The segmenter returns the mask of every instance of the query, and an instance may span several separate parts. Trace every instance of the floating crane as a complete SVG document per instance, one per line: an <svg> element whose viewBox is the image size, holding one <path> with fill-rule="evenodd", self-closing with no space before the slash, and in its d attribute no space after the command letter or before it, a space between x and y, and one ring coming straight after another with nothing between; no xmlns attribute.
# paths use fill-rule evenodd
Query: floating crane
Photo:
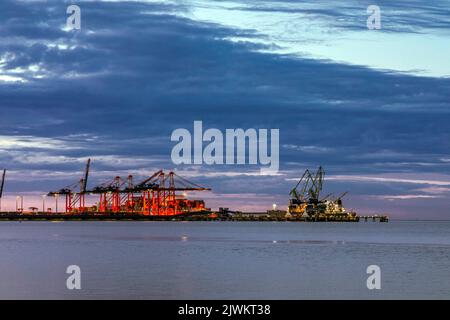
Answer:
<svg viewBox="0 0 450 320"><path fill-rule="evenodd" d="M342 204L342 198L349 192L345 192L337 198L333 198L331 193L321 198L320 194L323 188L325 173L324 169L320 166L316 173L311 173L307 168L297 184L290 192L291 198L289 202L288 209L289 213L301 216L307 218L331 220L351 220L356 217L355 213L346 211Z"/></svg>
<svg viewBox="0 0 450 320"><path fill-rule="evenodd" d="M307 168L301 178L294 188L290 191L290 195L294 197L297 201L302 202L311 201L318 201L320 193L322 190L325 173L322 167L320 166L317 172L313 175Z"/></svg>
<svg viewBox="0 0 450 320"><path fill-rule="evenodd" d="M306 210L306 207L310 204L314 204L316 205L320 202L319 197L322 190L325 173L322 167L320 166L316 173L312 174L307 168L294 188L290 192L291 197L288 209L289 212L302 213ZM328 198L332 194L328 194L324 199Z"/></svg>

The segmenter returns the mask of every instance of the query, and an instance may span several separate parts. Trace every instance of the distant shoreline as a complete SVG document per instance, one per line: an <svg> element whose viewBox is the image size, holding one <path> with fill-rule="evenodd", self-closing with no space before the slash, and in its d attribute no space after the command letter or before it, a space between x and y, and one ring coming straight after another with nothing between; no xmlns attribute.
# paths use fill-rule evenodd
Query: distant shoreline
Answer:
<svg viewBox="0 0 450 320"><path fill-rule="evenodd" d="M347 222L372 221L380 221L387 222L388 218L384 216L378 216L369 218L354 216L342 216L338 215L329 217L285 217L270 215L263 213L250 212L238 215L222 215L212 212L192 212L180 215L143 215L126 213L114 214L94 214L90 213L72 214L48 214L36 213L32 214L4 213L0 213L0 221L218 221L244 221L267 222Z"/></svg>
<svg viewBox="0 0 450 320"><path fill-rule="evenodd" d="M303 219L286 219L261 217L231 218L211 217L206 215L194 214L178 216L156 216L134 215L127 214L105 215L77 214L73 214L69 215L65 214L48 214L44 215L40 214L20 214L9 212L0 213L0 222L5 221L214 221L219 222L224 221L275 222L315 222L313 221L306 221ZM408 222L450 222L450 219L401 219L389 217L389 221ZM321 222L358 222L356 221L318 221ZM359 222L365 222L364 216L360 216ZM245 213L248 214L262 215L263 213L256 212L254 213ZM372 222L372 219L368 218L368 222Z"/></svg>

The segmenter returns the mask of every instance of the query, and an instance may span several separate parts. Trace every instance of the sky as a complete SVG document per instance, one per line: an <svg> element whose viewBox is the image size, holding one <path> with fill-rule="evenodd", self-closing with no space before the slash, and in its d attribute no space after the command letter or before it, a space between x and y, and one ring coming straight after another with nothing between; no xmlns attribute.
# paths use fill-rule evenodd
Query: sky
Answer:
<svg viewBox="0 0 450 320"><path fill-rule="evenodd" d="M450 219L450 0L374 1L244 1L4 1L0 2L0 167L8 170L2 209L14 209L16 195L24 195L25 206L40 206L40 195L80 180L87 158L92 158L90 188L119 175L143 178L160 169L172 170L198 184L212 188L211 192L191 195L205 199L208 207L264 211L276 203L281 210L287 207L289 192L306 168L314 170L321 164L326 170L324 193L349 191L343 205L362 214L385 213L397 219ZM175 165L169 156L175 143L170 140L173 129L184 128L193 131L194 120L202 120L204 128L280 129L280 169L277 174L261 175L259 165ZM68 30L66 9L71 3L81 7L81 30ZM375 4L381 8L381 30L369 30L366 25L368 6Z"/></svg>

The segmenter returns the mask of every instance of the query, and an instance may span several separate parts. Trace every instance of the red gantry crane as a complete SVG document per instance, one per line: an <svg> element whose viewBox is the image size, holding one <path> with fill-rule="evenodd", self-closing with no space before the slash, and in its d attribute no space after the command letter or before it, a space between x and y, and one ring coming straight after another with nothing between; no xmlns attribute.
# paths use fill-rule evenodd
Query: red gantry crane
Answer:
<svg viewBox="0 0 450 320"><path fill-rule="evenodd" d="M100 198L98 206L98 212L102 213L111 212L116 213L124 211L131 212L133 208L133 176L129 174L127 180L123 180L120 176L116 176L112 181L109 181L95 187L87 193L94 194L99 194Z"/></svg>
<svg viewBox="0 0 450 320"><path fill-rule="evenodd" d="M170 216L195 211L201 211L206 210L203 200L190 200L183 196L177 195L177 192L196 191L201 191L212 190L191 182L184 178L179 176L172 171L167 174L161 169L139 183L134 184L132 174L125 179L117 176L111 180L97 186L88 191L87 186L90 164L90 159L88 159L84 177L74 184L68 186L58 191L51 192L47 195L52 196L64 195L66 200L66 213L85 213L89 211L97 212L103 214L138 214L152 216ZM85 204L85 194L99 195L98 207L89 209ZM79 192L75 191L79 188Z"/></svg>
<svg viewBox="0 0 450 320"><path fill-rule="evenodd" d="M180 191L199 191L210 190L209 188L205 188L191 182L186 179L179 176L172 172L165 174L163 170L159 170L141 182L136 184L133 183L133 176L131 175L125 180L118 176L111 181L107 182L95 187L87 193L94 194L100 194L100 199L98 208L98 212L103 213L128 213L157 216L167 216L180 214L192 211L200 211L205 209L204 202L200 200L189 200L184 198L178 197L176 193Z"/></svg>
<svg viewBox="0 0 450 320"><path fill-rule="evenodd" d="M142 208L142 214L146 215L167 216L180 214L191 211L200 211L205 209L203 200L189 200L181 197L177 198L177 192L196 191L207 191L212 189L206 188L191 182L184 178L176 174L172 171L167 174L160 170L137 186L142 192L143 205Z"/></svg>

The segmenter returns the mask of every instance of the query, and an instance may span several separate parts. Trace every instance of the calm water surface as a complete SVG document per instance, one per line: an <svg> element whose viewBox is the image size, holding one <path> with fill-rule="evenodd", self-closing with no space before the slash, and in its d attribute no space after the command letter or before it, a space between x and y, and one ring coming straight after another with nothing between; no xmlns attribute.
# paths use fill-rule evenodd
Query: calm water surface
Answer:
<svg viewBox="0 0 450 320"><path fill-rule="evenodd" d="M450 299L450 222L421 222L393 221L388 223L365 222L353 223L190 222L0 222L0 299L7 299L77 299L81 298L96 299L261 299L366 299L395 298L410 299L427 298ZM66 290L66 266L75 264L81 267L82 290ZM368 290L366 286L366 267L373 264L380 266L382 274L382 290Z"/></svg>

